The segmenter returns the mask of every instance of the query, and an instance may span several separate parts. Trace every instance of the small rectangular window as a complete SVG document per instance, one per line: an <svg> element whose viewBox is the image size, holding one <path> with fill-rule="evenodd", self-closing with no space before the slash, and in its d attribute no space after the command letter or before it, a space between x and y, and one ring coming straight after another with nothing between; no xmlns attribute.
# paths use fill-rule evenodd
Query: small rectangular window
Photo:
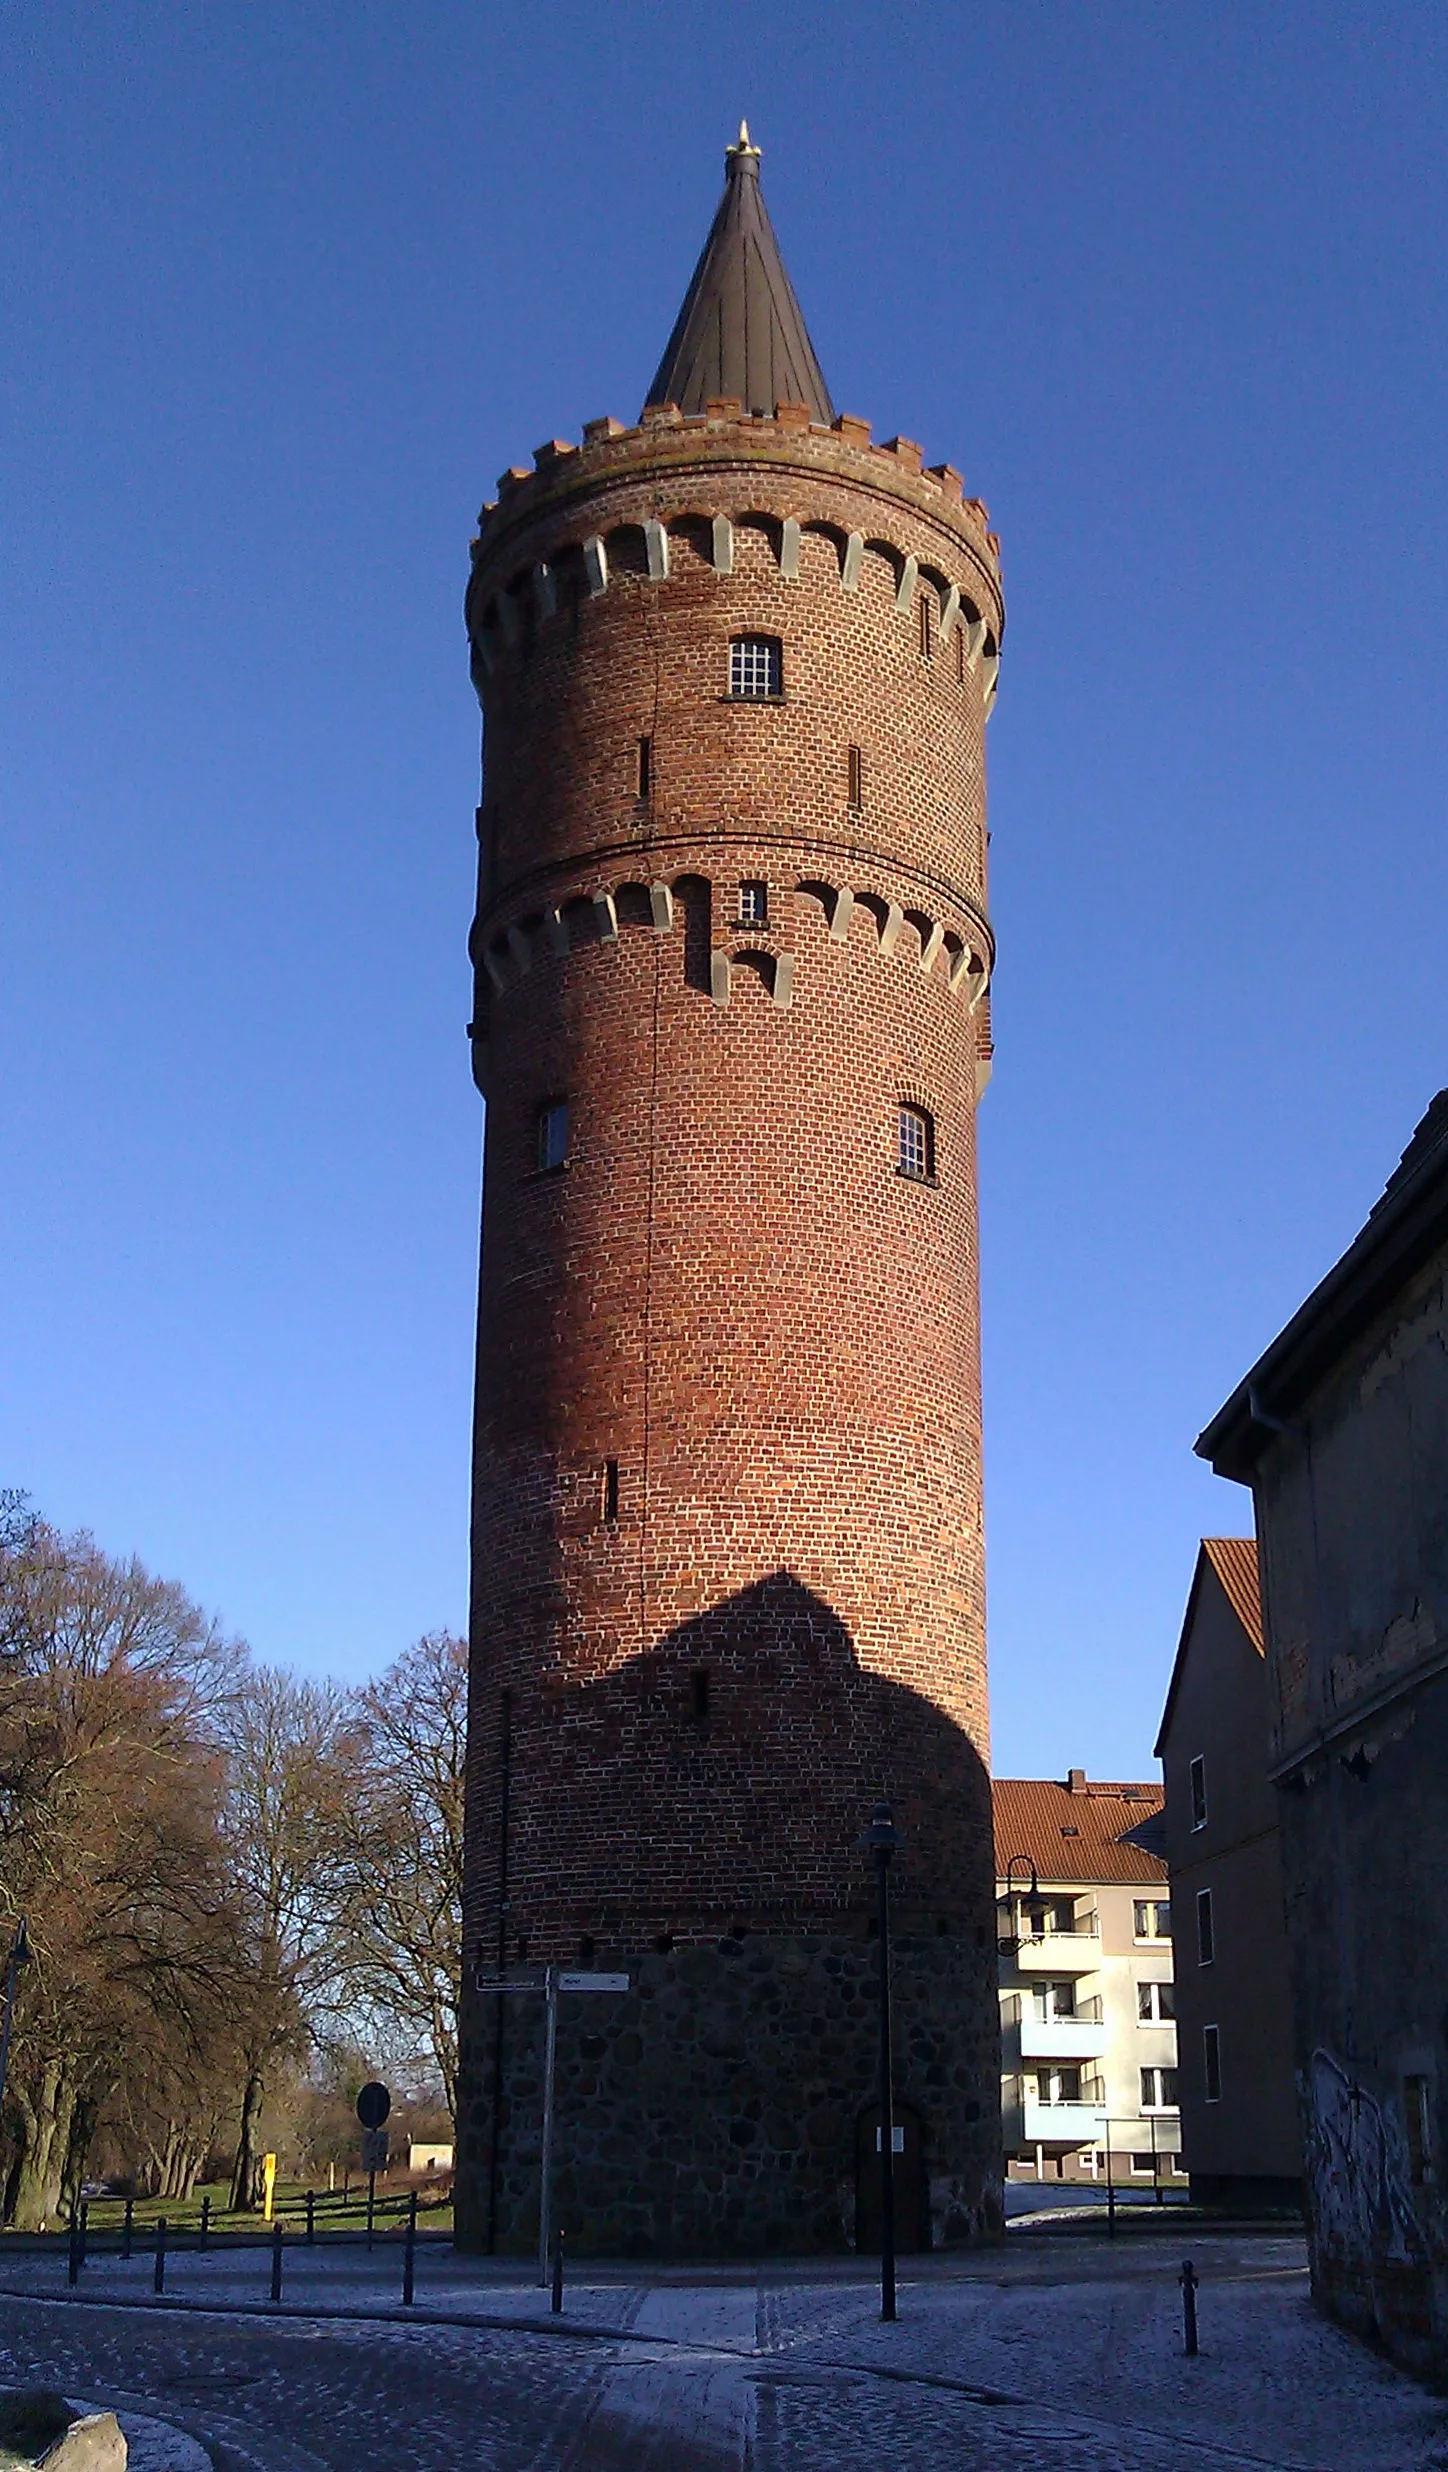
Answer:
<svg viewBox="0 0 1448 2472"><path fill-rule="evenodd" d="M1156 2171L1156 2158L1152 2152L1133 2152L1128 2157L1129 2171L1134 2176L1154 2176Z"/></svg>
<svg viewBox="0 0 1448 2472"><path fill-rule="evenodd" d="M638 740L637 781L637 796L640 801L646 801L651 797L652 781L652 738L647 735L641 735Z"/></svg>
<svg viewBox="0 0 1448 2472"><path fill-rule="evenodd" d="M701 1729L707 1728L709 1717L709 1675L706 1669L699 1668L694 1670L691 1676L691 1711L694 1724Z"/></svg>
<svg viewBox="0 0 1448 2472"><path fill-rule="evenodd" d="M1150 1982L1137 1984L1139 2022L1146 2024L1168 2023L1174 2021L1174 1987L1171 1983Z"/></svg>
<svg viewBox="0 0 1448 2472"><path fill-rule="evenodd" d="M862 751L857 745L851 745L848 749L847 776L847 801L851 810L858 811L863 807L863 770Z"/></svg>
<svg viewBox="0 0 1448 2472"><path fill-rule="evenodd" d="M934 1174L933 1123L927 1111L911 1105L901 1105L898 1119L898 1171L902 1176L917 1181L930 1181Z"/></svg>
<svg viewBox="0 0 1448 2472"><path fill-rule="evenodd" d="M739 888L739 919L741 924L760 925L768 924L768 897L766 884L758 879L742 882Z"/></svg>
<svg viewBox="0 0 1448 2472"><path fill-rule="evenodd" d="M1168 1939L1171 1931L1170 1906L1166 1901L1153 1901L1137 1900L1134 1904L1134 1935L1137 1940Z"/></svg>
<svg viewBox="0 0 1448 2472"><path fill-rule="evenodd" d="M1221 2083L1219 2029L1214 2023L1203 2027L1204 2088L1206 2101L1214 2103L1221 2100Z"/></svg>
<svg viewBox="0 0 1448 2472"><path fill-rule="evenodd" d="M1415 2074L1404 2079L1404 2112L1408 2149L1411 2186L1432 2185L1434 2178L1429 2079Z"/></svg>
<svg viewBox="0 0 1448 2472"><path fill-rule="evenodd" d="M730 648L730 695L735 698L756 699L780 696L782 692L782 647L779 638L764 636L746 636L733 639Z"/></svg>
<svg viewBox="0 0 1448 2472"><path fill-rule="evenodd" d="M1191 1759L1190 1766L1191 1824L1194 1832L1206 1826L1207 1806L1204 1756L1199 1755Z"/></svg>
<svg viewBox="0 0 1448 2472"><path fill-rule="evenodd" d="M919 603L919 647L922 657L929 659L933 656L934 626L931 592L927 589L921 595Z"/></svg>
<svg viewBox="0 0 1448 2472"><path fill-rule="evenodd" d="M556 1169L564 1163L567 1154L568 1134L568 1109L566 1100L554 1100L546 1103L538 1109L536 1124L536 1164L540 1171Z"/></svg>
<svg viewBox="0 0 1448 2472"><path fill-rule="evenodd" d="M1214 1925L1212 1891L1207 1888L1196 1893L1196 1911L1199 1964L1204 1966L1214 1962Z"/></svg>
<svg viewBox="0 0 1448 2472"><path fill-rule="evenodd" d="M956 658L957 681L963 682L966 674L966 628L963 616L957 623L955 630Z"/></svg>
<svg viewBox="0 0 1448 2472"><path fill-rule="evenodd" d="M603 1486L603 1518L608 1525L617 1523L619 1516L619 1463L614 1457L605 1460Z"/></svg>

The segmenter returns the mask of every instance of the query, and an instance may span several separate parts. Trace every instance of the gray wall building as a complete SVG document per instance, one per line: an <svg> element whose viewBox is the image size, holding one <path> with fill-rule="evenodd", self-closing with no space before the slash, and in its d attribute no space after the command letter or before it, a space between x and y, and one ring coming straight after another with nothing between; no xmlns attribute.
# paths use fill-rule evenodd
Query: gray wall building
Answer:
<svg viewBox="0 0 1448 2472"><path fill-rule="evenodd" d="M1278 1793L1314 2292L1326 2307L1412 2368L1448 2375L1448 2223L1442 2183L1448 2050L1448 1916L1435 1886L1448 1862L1448 1090L1438 1094L1359 1236L1226 1402L1197 1445L1216 1470L1254 1489L1271 1701L1269 1772Z"/></svg>
<svg viewBox="0 0 1448 2472"><path fill-rule="evenodd" d="M1294 2079L1288 1949L1284 1918L1277 1789L1268 1781L1269 1693L1254 1539L1210 1538L1200 1547L1156 1748L1166 1783L1164 1821L1173 1926L1182 2143L1194 2200L1259 2208L1301 2201L1301 2139Z"/></svg>

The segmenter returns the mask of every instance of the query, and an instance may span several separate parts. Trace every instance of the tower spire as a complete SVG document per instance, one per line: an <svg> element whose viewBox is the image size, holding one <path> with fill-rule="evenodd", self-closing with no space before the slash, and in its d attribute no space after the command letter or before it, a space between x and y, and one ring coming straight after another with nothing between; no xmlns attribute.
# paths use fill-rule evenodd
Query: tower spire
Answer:
<svg viewBox="0 0 1448 2472"><path fill-rule="evenodd" d="M701 412L710 398L737 397L747 412L769 414L778 402L806 402L814 420L828 424L834 417L830 397L763 201L759 176L761 150L750 141L747 122L741 119L738 139L725 152L726 186L647 399L650 404L672 402L686 412Z"/></svg>

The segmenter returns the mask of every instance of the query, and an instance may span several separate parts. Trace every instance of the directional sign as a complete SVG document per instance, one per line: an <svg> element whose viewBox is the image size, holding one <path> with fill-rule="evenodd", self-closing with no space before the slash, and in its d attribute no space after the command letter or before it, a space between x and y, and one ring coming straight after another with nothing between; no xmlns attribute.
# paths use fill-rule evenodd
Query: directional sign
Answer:
<svg viewBox="0 0 1448 2472"><path fill-rule="evenodd" d="M626 1973L560 1971L557 1977L557 1987L560 1992L599 1993L622 1993L630 1989L630 1976Z"/></svg>
<svg viewBox="0 0 1448 2472"><path fill-rule="evenodd" d="M380 2081L370 2081L360 2089L355 2105L356 2115L365 2130L380 2130L390 2113L391 2099L388 2089Z"/></svg>

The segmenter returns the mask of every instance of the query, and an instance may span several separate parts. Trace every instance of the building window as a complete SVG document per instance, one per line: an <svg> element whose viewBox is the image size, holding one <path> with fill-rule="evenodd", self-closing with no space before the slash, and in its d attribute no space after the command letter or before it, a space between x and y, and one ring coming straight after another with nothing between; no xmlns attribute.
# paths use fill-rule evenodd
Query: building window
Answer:
<svg viewBox="0 0 1448 2472"><path fill-rule="evenodd" d="M1171 1933L1170 1904L1165 1901L1136 1900L1134 1904L1134 1936L1138 1941L1146 1940L1169 1939Z"/></svg>
<svg viewBox="0 0 1448 2472"><path fill-rule="evenodd" d="M638 740L637 767L637 796L640 801L646 801L651 797L652 783L652 738L647 735L641 735Z"/></svg>
<svg viewBox="0 0 1448 2472"><path fill-rule="evenodd" d="M739 884L739 923L747 925L766 925L768 917L768 900L766 883L759 880L751 880Z"/></svg>
<svg viewBox="0 0 1448 2472"><path fill-rule="evenodd" d="M1140 2069L1141 2107L1143 2111L1174 2109L1178 2108L1178 2073L1176 2067L1148 2067Z"/></svg>
<svg viewBox="0 0 1448 2472"><path fill-rule="evenodd" d="M1410 2181L1413 2186L1430 2186L1434 2180L1429 2081L1425 2076L1415 2075L1404 2079L1404 2110L1410 2169Z"/></svg>
<svg viewBox="0 0 1448 2472"><path fill-rule="evenodd" d="M1175 2016L1174 1987L1170 1982L1138 1983L1137 1990L1139 2022L1143 2024L1160 2024L1173 2022Z"/></svg>
<svg viewBox="0 0 1448 2472"><path fill-rule="evenodd" d="M863 768L862 751L857 745L851 745L848 749L847 772L847 801L851 810L858 811L863 807Z"/></svg>
<svg viewBox="0 0 1448 2472"><path fill-rule="evenodd" d="M1157 2159L1153 2153L1132 2151L1128 2157L1129 2171L1133 2176L1154 2177L1156 2173Z"/></svg>
<svg viewBox="0 0 1448 2472"><path fill-rule="evenodd" d="M966 673L966 626L963 616L958 620L955 630L957 680L963 683Z"/></svg>
<svg viewBox="0 0 1448 2472"><path fill-rule="evenodd" d="M921 594L918 607L919 645L921 656L926 659L931 659L933 650L933 623L930 593L926 591Z"/></svg>
<svg viewBox="0 0 1448 2472"><path fill-rule="evenodd" d="M691 1673L691 1713L694 1724L702 1730L707 1728L709 1717L709 1675L706 1669L698 1668Z"/></svg>
<svg viewBox="0 0 1448 2472"><path fill-rule="evenodd" d="M1212 1890L1204 1889L1196 1893L1196 1918L1199 1964L1205 1966L1214 1962L1214 1926Z"/></svg>
<svg viewBox="0 0 1448 2472"><path fill-rule="evenodd" d="M1056 2019L1071 2019L1077 2015L1075 1987L1073 1981L1045 1982L1033 1987L1032 1995L1034 2015L1037 2021L1046 2022Z"/></svg>
<svg viewBox="0 0 1448 2472"><path fill-rule="evenodd" d="M902 1176L917 1181L932 1181L935 1173L933 1120L926 1110L910 1105L901 1105L898 1116L898 1171Z"/></svg>
<svg viewBox="0 0 1448 2472"><path fill-rule="evenodd" d="M1190 1761L1191 1827L1195 1831L1205 1828L1207 1817L1207 1806L1204 1756L1198 1755Z"/></svg>
<svg viewBox="0 0 1448 2472"><path fill-rule="evenodd" d="M1215 2023L1203 2027L1203 2052L1205 2100L1214 2103L1221 2100L1221 2085L1219 2029Z"/></svg>
<svg viewBox="0 0 1448 2472"><path fill-rule="evenodd" d="M1082 2071L1078 2063L1057 2068L1041 2069L1036 2072L1037 2100L1043 2104L1078 2104L1083 2100Z"/></svg>
<svg viewBox="0 0 1448 2472"><path fill-rule="evenodd" d="M730 695L735 698L754 699L777 697L782 694L782 646L779 638L765 636L745 636L732 639L730 650Z"/></svg>
<svg viewBox="0 0 1448 2472"><path fill-rule="evenodd" d="M616 1524L619 1517L619 1463L614 1457L605 1460L602 1493L602 1514L606 1524Z"/></svg>
<svg viewBox="0 0 1448 2472"><path fill-rule="evenodd" d="M536 1126L536 1165L541 1172L560 1168L566 1159L568 1140L568 1108L566 1100L553 1100L542 1105L537 1111Z"/></svg>

